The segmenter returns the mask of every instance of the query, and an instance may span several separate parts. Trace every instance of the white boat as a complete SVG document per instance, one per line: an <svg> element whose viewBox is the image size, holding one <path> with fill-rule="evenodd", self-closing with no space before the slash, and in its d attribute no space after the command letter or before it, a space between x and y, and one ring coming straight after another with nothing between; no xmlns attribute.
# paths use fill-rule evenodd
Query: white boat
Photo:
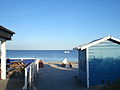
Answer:
<svg viewBox="0 0 120 90"><path fill-rule="evenodd" d="M69 52L71 51L68 50L64 51L64 53L71 53Z"/></svg>

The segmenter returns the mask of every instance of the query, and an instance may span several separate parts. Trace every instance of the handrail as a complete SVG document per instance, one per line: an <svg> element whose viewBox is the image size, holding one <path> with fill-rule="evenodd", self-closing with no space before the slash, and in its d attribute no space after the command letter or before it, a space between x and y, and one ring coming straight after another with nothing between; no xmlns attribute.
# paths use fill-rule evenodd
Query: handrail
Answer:
<svg viewBox="0 0 120 90"><path fill-rule="evenodd" d="M10 59L14 59L14 60L16 59L20 59L22 61L26 59L35 59L35 61L34 61L30 64L24 69L25 71L25 79L24 83L23 90L27 90L28 89L28 85L31 86L31 82L36 78L36 74L39 70L39 59L35 58L8 58Z"/></svg>
<svg viewBox="0 0 120 90"><path fill-rule="evenodd" d="M39 59L37 59L25 68L25 81L24 85L23 90L27 90L29 84L30 87L31 86L31 82L34 81L35 77L36 79L36 74L39 70Z"/></svg>
<svg viewBox="0 0 120 90"><path fill-rule="evenodd" d="M11 59L38 59L36 58L8 58Z"/></svg>

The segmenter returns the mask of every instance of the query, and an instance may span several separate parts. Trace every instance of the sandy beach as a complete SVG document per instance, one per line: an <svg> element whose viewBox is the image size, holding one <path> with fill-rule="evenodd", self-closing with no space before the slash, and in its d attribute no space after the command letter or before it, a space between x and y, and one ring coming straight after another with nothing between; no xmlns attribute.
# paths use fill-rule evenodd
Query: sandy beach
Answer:
<svg viewBox="0 0 120 90"><path fill-rule="evenodd" d="M63 62L46 62L45 61L44 66L43 68L40 68L40 70L37 76L37 78L33 83L33 85L32 90L103 90L99 87L93 87L88 89L83 85L82 84L79 80L78 77L78 63L76 62L71 62L72 64L72 68L65 68L61 67L61 63Z"/></svg>

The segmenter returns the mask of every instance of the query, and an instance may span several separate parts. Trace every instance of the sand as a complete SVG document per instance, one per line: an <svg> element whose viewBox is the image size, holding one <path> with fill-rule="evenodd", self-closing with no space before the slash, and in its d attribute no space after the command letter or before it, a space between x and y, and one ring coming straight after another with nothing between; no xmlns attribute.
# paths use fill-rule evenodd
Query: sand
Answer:
<svg viewBox="0 0 120 90"><path fill-rule="evenodd" d="M101 90L101 88L99 87L94 87L87 89L89 88L87 88L83 85L82 84L79 80L78 77L78 63L76 62L71 62L72 64L72 68L65 68L61 67L61 63L63 62L45 62L44 67L42 68L40 68L40 70L35 81L34 80L32 87L33 85L32 90Z"/></svg>

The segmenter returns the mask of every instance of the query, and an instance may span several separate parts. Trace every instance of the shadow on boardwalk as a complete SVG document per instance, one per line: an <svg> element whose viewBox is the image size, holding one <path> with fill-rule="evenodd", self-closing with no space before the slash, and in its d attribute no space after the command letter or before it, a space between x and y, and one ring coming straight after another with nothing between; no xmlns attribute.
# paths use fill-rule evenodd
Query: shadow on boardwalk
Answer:
<svg viewBox="0 0 120 90"><path fill-rule="evenodd" d="M10 76L10 78L8 78L5 80L0 80L0 90L22 90L22 88L24 84L24 71L22 71L20 75L20 73L15 73Z"/></svg>
<svg viewBox="0 0 120 90"><path fill-rule="evenodd" d="M88 89L84 86L82 84L77 78L78 74L78 70L77 66L78 68L77 64L73 63L75 64L71 64L73 65L73 68L62 68L60 65L60 63L51 63L53 62L45 64L44 68L41 68L38 75L37 74L37 79L33 82L33 86L32 90L102 90L98 88L92 88Z"/></svg>

